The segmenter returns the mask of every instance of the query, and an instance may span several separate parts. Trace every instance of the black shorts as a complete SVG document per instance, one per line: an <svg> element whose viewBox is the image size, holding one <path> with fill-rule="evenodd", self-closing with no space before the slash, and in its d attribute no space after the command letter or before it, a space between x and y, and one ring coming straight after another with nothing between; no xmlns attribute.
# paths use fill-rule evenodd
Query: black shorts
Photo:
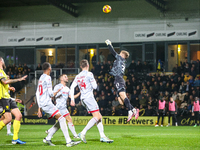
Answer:
<svg viewBox="0 0 200 150"><path fill-rule="evenodd" d="M124 77L115 77L114 83L116 90L117 88L117 93L124 92L126 92L125 86L125 82L123 78Z"/></svg>
<svg viewBox="0 0 200 150"><path fill-rule="evenodd" d="M174 115L175 113L175 111L169 111L169 115Z"/></svg>
<svg viewBox="0 0 200 150"><path fill-rule="evenodd" d="M11 112L11 109L18 108L16 102L11 99L7 99L3 98L1 99L0 100L0 115L2 115L6 112Z"/></svg>
<svg viewBox="0 0 200 150"><path fill-rule="evenodd" d="M158 114L161 116L164 116L165 114L165 110L158 110Z"/></svg>

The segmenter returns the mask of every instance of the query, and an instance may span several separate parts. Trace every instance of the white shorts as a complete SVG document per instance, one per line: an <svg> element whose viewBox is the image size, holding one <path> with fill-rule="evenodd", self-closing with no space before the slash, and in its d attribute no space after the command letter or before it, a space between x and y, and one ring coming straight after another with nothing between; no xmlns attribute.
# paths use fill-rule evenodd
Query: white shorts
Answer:
<svg viewBox="0 0 200 150"><path fill-rule="evenodd" d="M50 105L47 105L43 107L42 106L42 110L47 114L48 119L52 119L56 114L60 113L57 107L53 104L48 104Z"/></svg>
<svg viewBox="0 0 200 150"><path fill-rule="evenodd" d="M64 117L70 114L69 113L69 112L67 108L60 108L59 110L62 116Z"/></svg>
<svg viewBox="0 0 200 150"><path fill-rule="evenodd" d="M90 97L86 99L82 99L81 102L83 106L87 109L88 113L93 113L99 111L99 107L95 99L93 98L95 97Z"/></svg>

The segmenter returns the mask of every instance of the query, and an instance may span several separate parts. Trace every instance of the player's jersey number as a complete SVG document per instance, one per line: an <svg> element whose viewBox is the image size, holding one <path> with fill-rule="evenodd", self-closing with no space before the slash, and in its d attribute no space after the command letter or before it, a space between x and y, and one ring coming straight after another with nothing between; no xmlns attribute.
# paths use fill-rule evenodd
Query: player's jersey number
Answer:
<svg viewBox="0 0 200 150"><path fill-rule="evenodd" d="M78 80L78 83L81 90L84 88L85 89L86 89L86 85L83 79L82 80Z"/></svg>
<svg viewBox="0 0 200 150"><path fill-rule="evenodd" d="M39 86L39 89L40 97L43 93L43 87L41 83Z"/></svg>

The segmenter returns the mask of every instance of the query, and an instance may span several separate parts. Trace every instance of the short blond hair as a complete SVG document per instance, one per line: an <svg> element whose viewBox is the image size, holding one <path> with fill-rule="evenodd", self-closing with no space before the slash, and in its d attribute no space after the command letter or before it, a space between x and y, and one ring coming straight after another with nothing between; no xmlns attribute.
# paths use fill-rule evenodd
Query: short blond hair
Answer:
<svg viewBox="0 0 200 150"><path fill-rule="evenodd" d="M129 52L124 50L122 50L121 53L125 55L125 59L129 58Z"/></svg>

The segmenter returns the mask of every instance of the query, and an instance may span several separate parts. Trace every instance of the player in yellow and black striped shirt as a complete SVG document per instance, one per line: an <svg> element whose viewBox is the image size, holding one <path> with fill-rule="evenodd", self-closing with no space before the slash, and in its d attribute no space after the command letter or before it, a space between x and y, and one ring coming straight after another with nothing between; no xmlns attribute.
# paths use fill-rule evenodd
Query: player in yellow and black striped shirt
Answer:
<svg viewBox="0 0 200 150"><path fill-rule="evenodd" d="M11 112L15 117L15 119L13 125L14 133L12 141L12 144L23 144L27 143L22 141L18 138L18 134L20 127L20 123L22 116L21 112L20 111L17 107L16 103L14 101L10 96L9 91L9 84L21 81L26 79L27 76L21 77L23 78L16 79L12 79L12 80L7 78L7 76L3 70L6 68L4 61L2 57L0 57L0 114L4 116L4 119L0 121L0 130L13 119L12 118ZM12 87L10 90L14 90Z"/></svg>

